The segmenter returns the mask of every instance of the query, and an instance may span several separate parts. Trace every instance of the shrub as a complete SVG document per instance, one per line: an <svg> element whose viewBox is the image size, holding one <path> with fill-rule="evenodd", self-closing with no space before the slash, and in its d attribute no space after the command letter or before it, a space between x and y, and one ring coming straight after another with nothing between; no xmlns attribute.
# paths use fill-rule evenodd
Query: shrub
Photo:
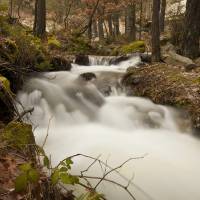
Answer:
<svg viewBox="0 0 200 200"><path fill-rule="evenodd" d="M51 37L49 38L48 39L48 47L52 50L56 49L60 49L62 46L60 42L61 41L58 41L55 37Z"/></svg>

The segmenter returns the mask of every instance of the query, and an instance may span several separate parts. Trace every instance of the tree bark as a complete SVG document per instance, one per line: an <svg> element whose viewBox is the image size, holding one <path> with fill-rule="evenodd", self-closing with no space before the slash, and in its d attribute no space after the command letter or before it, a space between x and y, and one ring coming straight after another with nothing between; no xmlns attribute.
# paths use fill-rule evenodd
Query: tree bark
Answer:
<svg viewBox="0 0 200 200"><path fill-rule="evenodd" d="M125 25L126 29L125 27L126 31L125 31L129 42L134 41L136 38L136 29L135 25L136 17L135 8L135 4L131 4L133 5L128 5L128 6L126 10L126 21Z"/></svg>
<svg viewBox="0 0 200 200"><path fill-rule="evenodd" d="M9 3L8 15L11 19L13 16L13 0L10 0Z"/></svg>
<svg viewBox="0 0 200 200"><path fill-rule="evenodd" d="M160 19L160 32L164 32L165 24L165 19L166 5L166 0L161 0L161 4Z"/></svg>
<svg viewBox="0 0 200 200"><path fill-rule="evenodd" d="M109 34L112 36L113 36L113 26L112 19L112 15L109 15L107 19L108 23Z"/></svg>
<svg viewBox="0 0 200 200"><path fill-rule="evenodd" d="M93 21L93 32L95 37L98 37L98 33L97 22L95 18Z"/></svg>
<svg viewBox="0 0 200 200"><path fill-rule="evenodd" d="M200 42L199 44L200 32L200 0L187 0L186 8L185 21L184 19L185 24L185 27L183 39L183 55L184 55L193 59L199 56L199 48Z"/></svg>
<svg viewBox="0 0 200 200"><path fill-rule="evenodd" d="M36 0L35 5L35 18L33 31L35 36L42 38L46 37L45 36L46 30L46 0Z"/></svg>
<svg viewBox="0 0 200 200"><path fill-rule="evenodd" d="M100 17L98 20L98 30L99 36L99 40L104 40L104 34L103 23L103 19Z"/></svg>
<svg viewBox="0 0 200 200"><path fill-rule="evenodd" d="M142 34L142 20L143 16L142 18L143 14L143 0L140 0L140 19L139 23L140 27L139 34L139 40L141 40Z"/></svg>
<svg viewBox="0 0 200 200"><path fill-rule="evenodd" d="M114 31L114 35L116 36L120 35L119 22L119 15L120 14L116 13L113 15L113 19Z"/></svg>
<svg viewBox="0 0 200 200"><path fill-rule="evenodd" d="M152 28L151 32L152 36L152 62L159 62L160 60L160 30L159 26L160 28L159 20L160 4L160 0L153 0L153 6L152 23Z"/></svg>

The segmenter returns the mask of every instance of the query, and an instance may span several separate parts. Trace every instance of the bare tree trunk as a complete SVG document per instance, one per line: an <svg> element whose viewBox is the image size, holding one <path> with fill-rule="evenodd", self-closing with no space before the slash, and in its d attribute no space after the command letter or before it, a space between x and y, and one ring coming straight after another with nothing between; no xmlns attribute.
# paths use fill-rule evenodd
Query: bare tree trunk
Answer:
<svg viewBox="0 0 200 200"><path fill-rule="evenodd" d="M160 0L153 0L153 6L152 23L152 28L151 32L152 36L152 62L159 62L160 60L160 30L159 26L160 28L159 20L160 4Z"/></svg>
<svg viewBox="0 0 200 200"><path fill-rule="evenodd" d="M140 0L140 19L139 24L140 28L139 33L139 40L141 40L142 28L142 23L143 9L143 0Z"/></svg>
<svg viewBox="0 0 200 200"><path fill-rule="evenodd" d="M88 39L91 40L92 38L92 23L88 24Z"/></svg>
<svg viewBox="0 0 200 200"><path fill-rule="evenodd" d="M108 25L109 33L112 37L113 35L113 26L112 19L112 15L108 15L107 22L108 20Z"/></svg>
<svg viewBox="0 0 200 200"><path fill-rule="evenodd" d="M104 40L104 34L103 23L103 19L100 17L98 20L98 30L99 36L99 40Z"/></svg>
<svg viewBox="0 0 200 200"><path fill-rule="evenodd" d="M13 0L9 0L9 7L8 11L8 15L11 19L13 16Z"/></svg>
<svg viewBox="0 0 200 200"><path fill-rule="evenodd" d="M120 35L119 24L119 14L117 13L116 12L113 16L113 20L114 30L114 34L115 36L119 36Z"/></svg>
<svg viewBox="0 0 200 200"><path fill-rule="evenodd" d="M36 0L35 5L35 16L34 27L33 31L34 29L34 34L39 37L42 38L46 37L45 36L46 30L46 0Z"/></svg>
<svg viewBox="0 0 200 200"><path fill-rule="evenodd" d="M128 5L127 9L126 10L126 21L125 26L126 31L125 31L129 42L134 41L136 38L136 30L135 23L136 19L135 8L135 4L131 4L133 5Z"/></svg>
<svg viewBox="0 0 200 200"><path fill-rule="evenodd" d="M185 27L183 41L183 54L188 57L193 58L195 58L199 56L199 48L200 42L199 44L200 34L200 1L198 0L187 0L186 10L185 21Z"/></svg>
<svg viewBox="0 0 200 200"><path fill-rule="evenodd" d="M166 5L166 0L161 0L161 4L160 19L160 32L164 32L165 24L165 19Z"/></svg>
<svg viewBox="0 0 200 200"><path fill-rule="evenodd" d="M95 37L98 37L98 33L97 22L95 19L93 22L93 32Z"/></svg>

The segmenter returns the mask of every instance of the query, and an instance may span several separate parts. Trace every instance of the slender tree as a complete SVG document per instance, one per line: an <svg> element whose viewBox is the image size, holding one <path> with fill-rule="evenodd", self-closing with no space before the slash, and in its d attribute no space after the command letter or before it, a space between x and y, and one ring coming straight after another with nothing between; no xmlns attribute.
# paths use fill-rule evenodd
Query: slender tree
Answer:
<svg viewBox="0 0 200 200"><path fill-rule="evenodd" d="M161 4L160 17L160 32L164 32L165 24L165 19L166 5L166 0L161 0Z"/></svg>
<svg viewBox="0 0 200 200"><path fill-rule="evenodd" d="M35 18L33 31L35 35L41 38L44 38L45 37L46 27L46 0L36 0L35 3Z"/></svg>
<svg viewBox="0 0 200 200"><path fill-rule="evenodd" d="M200 42L199 44L200 34L200 0L187 0L186 8L185 21L184 19L185 27L183 38L183 54L188 57L193 58L195 58L199 56L199 48Z"/></svg>
<svg viewBox="0 0 200 200"><path fill-rule="evenodd" d="M160 4L160 0L153 0L153 6L152 23L152 28L151 32L152 36L152 62L159 62L160 60L160 31L159 20Z"/></svg>
<svg viewBox="0 0 200 200"><path fill-rule="evenodd" d="M129 42L130 42L136 39L136 29L135 24L136 18L135 5L134 3L129 5L128 6L126 10L126 18L125 29L126 29L125 31Z"/></svg>

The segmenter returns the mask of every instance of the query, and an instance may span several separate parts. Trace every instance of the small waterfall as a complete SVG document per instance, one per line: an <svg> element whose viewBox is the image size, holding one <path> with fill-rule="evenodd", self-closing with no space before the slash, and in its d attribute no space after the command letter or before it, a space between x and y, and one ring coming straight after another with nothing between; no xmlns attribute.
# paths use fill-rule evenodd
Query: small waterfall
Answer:
<svg viewBox="0 0 200 200"><path fill-rule="evenodd" d="M157 200L200 200L200 194L199 188L200 182L200 141L190 135L183 127L185 122L177 111L171 108L155 104L147 99L136 97L127 97L124 93L117 89L123 74L128 67L135 65L141 60L137 57L121 62L117 65L113 65L107 66L102 64L108 61L98 61L91 57L93 60L93 66L82 66L74 65L71 72L57 72L45 73L38 77L32 78L28 80L22 91L18 93L18 98L25 108L34 107L34 112L29 117L29 121L36 127L35 134L36 140L39 145L43 144L47 131L48 124L50 127L47 140L45 146L45 150L51 157L53 167L61 160L76 153L86 154L96 158L100 155L101 160L105 161L111 166L115 167L119 165L129 158L145 155L143 159L138 159L125 165L120 171L123 176L112 174L109 177L125 186L134 173L134 178L130 184L129 189L134 195L137 200L148 200L152 199ZM101 193L105 194L107 199L124 200L131 199L129 195L124 191L108 183L102 183L98 190ZM72 173L76 174L87 168L91 161L83 158L76 158L74 162ZM103 176L102 168L96 162L87 174L91 176ZM95 73L97 79L90 81L85 81L80 78L80 74L90 72ZM107 96L101 91L104 86L110 86L113 92ZM74 192L79 192L79 187Z"/></svg>

